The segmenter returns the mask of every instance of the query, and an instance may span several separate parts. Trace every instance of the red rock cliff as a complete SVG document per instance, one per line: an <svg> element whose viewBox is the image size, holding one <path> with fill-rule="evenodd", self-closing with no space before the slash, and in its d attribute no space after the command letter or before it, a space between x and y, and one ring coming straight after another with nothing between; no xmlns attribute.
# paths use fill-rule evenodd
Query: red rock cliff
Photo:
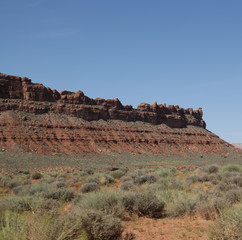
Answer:
<svg viewBox="0 0 242 240"><path fill-rule="evenodd" d="M151 105L142 103L135 109L130 106L123 106L118 99L107 100L98 98L94 99L85 96L83 92L79 91L75 93L67 91L60 92L45 87L41 84L33 84L30 79L2 74L0 74L0 151L13 151L17 150L25 152L78 154L81 153L111 153L116 152L121 153L126 152L130 153L159 154L165 155L176 154L199 153L227 154L238 150L209 131L205 129L205 123L202 118L202 109L195 110L191 109L183 109L176 105L167 106L163 104L158 104L155 102Z"/></svg>
<svg viewBox="0 0 242 240"><path fill-rule="evenodd" d="M155 101L152 105L145 103L140 103L136 110L131 106L123 106L118 99L109 99L105 100L100 98L92 99L84 95L83 91L77 91L76 93L68 91L59 92L46 87L41 84L32 83L30 79L13 76L0 73L0 111L15 110L41 114L50 112L64 114L82 118L89 121L101 119L105 120L112 119L126 121L140 121L155 124L161 124L163 123L171 127L176 128L186 127L189 125L198 126L203 128L207 127L202 118L203 113L201 108L194 110L192 108L186 109L181 108L177 105L173 105L157 104Z"/></svg>

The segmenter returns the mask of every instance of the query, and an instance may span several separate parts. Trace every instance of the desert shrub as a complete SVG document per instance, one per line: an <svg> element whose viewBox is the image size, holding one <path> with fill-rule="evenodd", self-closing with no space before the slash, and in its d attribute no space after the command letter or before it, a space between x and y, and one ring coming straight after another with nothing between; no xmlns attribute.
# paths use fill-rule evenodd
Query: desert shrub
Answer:
<svg viewBox="0 0 242 240"><path fill-rule="evenodd" d="M65 184L67 187L71 187L74 186L75 182L72 180L67 180Z"/></svg>
<svg viewBox="0 0 242 240"><path fill-rule="evenodd" d="M155 175L153 174L146 174L142 175L139 175L134 178L134 183L139 185L143 184L147 182L149 183L153 183L156 182L156 178L157 179Z"/></svg>
<svg viewBox="0 0 242 240"><path fill-rule="evenodd" d="M239 186L240 187L242 187L242 175L240 174L241 175L237 175L229 178L229 180L230 182L235 184Z"/></svg>
<svg viewBox="0 0 242 240"><path fill-rule="evenodd" d="M3 197L5 198L0 199L0 213L5 211L7 210L21 213L22 212L26 211L30 211L32 207L31 208L33 200L33 199L29 197L25 197L9 196L7 197Z"/></svg>
<svg viewBox="0 0 242 240"><path fill-rule="evenodd" d="M146 172L143 170L139 169L134 171L129 175L133 178L131 179L134 179L139 176L146 175Z"/></svg>
<svg viewBox="0 0 242 240"><path fill-rule="evenodd" d="M50 190L46 192L43 193L43 197L45 198L57 200L60 200L64 202L71 201L74 197L74 191L70 189L61 188L61 189L54 190Z"/></svg>
<svg viewBox="0 0 242 240"><path fill-rule="evenodd" d="M50 176L44 176L46 177L42 177L39 182L40 183L48 183L49 184L53 182L55 178L54 178Z"/></svg>
<svg viewBox="0 0 242 240"><path fill-rule="evenodd" d="M146 216L154 218L159 218L164 216L165 214L165 203L157 198L157 197L153 192L149 191L144 191L146 192L139 193L136 195L135 204L134 202L133 212L138 214L140 216Z"/></svg>
<svg viewBox="0 0 242 240"><path fill-rule="evenodd" d="M168 215L174 217L182 216L183 215L188 214L192 214L194 211L197 203L197 199L195 197L191 198L190 196L183 194L179 195L178 195L170 205L168 209Z"/></svg>
<svg viewBox="0 0 242 240"><path fill-rule="evenodd" d="M16 212L12 212L8 210L7 209L0 217L0 239L3 240L23 240L27 239L27 233L25 229L26 220L24 216Z"/></svg>
<svg viewBox="0 0 242 240"><path fill-rule="evenodd" d="M66 173L62 173L58 176L57 180L58 178L58 180L61 179L61 181L65 180L65 178L69 175Z"/></svg>
<svg viewBox="0 0 242 240"><path fill-rule="evenodd" d="M53 178L57 178L58 174L57 172L51 172L47 174L49 175L49 176Z"/></svg>
<svg viewBox="0 0 242 240"><path fill-rule="evenodd" d="M7 185L11 180L12 182L12 176L8 175L9 176L4 176L0 179L2 180L0 181L2 186L7 186Z"/></svg>
<svg viewBox="0 0 242 240"><path fill-rule="evenodd" d="M207 220L214 219L219 215L222 210L230 206L231 204L223 197L212 197L208 200L202 201L199 203L198 204L196 208L197 212L199 213L201 217Z"/></svg>
<svg viewBox="0 0 242 240"><path fill-rule="evenodd" d="M100 181L99 179L100 184L105 185L107 185L111 183L115 182L115 178L114 177L107 174L100 174Z"/></svg>
<svg viewBox="0 0 242 240"><path fill-rule="evenodd" d="M65 181L64 181L60 179L59 179L53 183L57 188L62 188L66 186L66 185Z"/></svg>
<svg viewBox="0 0 242 240"><path fill-rule="evenodd" d="M232 188L231 187L229 184L228 184L224 182L220 182L214 189L214 191L227 191Z"/></svg>
<svg viewBox="0 0 242 240"><path fill-rule="evenodd" d="M169 188L170 182L173 180L170 178L161 178L163 179L159 179L157 182L157 189L162 190L167 190Z"/></svg>
<svg viewBox="0 0 242 240"><path fill-rule="evenodd" d="M210 228L209 237L210 240L237 240L242 239L242 205L240 204L239 206L222 211L218 219L216 220L215 225Z"/></svg>
<svg viewBox="0 0 242 240"><path fill-rule="evenodd" d="M7 187L11 189L13 189L13 188L21 185L21 182L20 181L16 179L14 179L10 180L7 184Z"/></svg>
<svg viewBox="0 0 242 240"><path fill-rule="evenodd" d="M41 192L45 192L53 188L53 186L49 184L43 183L39 183L31 185L29 192L32 195L40 194Z"/></svg>
<svg viewBox="0 0 242 240"><path fill-rule="evenodd" d="M80 190L82 193L86 193L94 191L97 191L99 188L98 184L94 182L90 182L92 183L86 183L81 186Z"/></svg>
<svg viewBox="0 0 242 240"><path fill-rule="evenodd" d="M78 207L81 209L96 210L101 211L106 214L111 215L118 217L122 217L124 213L124 207L122 204L122 196L121 192L113 190L103 190L105 191L95 192L91 192L84 195L84 196L77 205L77 209Z"/></svg>
<svg viewBox="0 0 242 240"><path fill-rule="evenodd" d="M217 175L213 173L209 174L205 174L201 176L201 182L212 182L213 184L217 184L219 180L219 179L218 175Z"/></svg>
<svg viewBox="0 0 242 240"><path fill-rule="evenodd" d="M94 174L94 171L92 169L88 168L82 171L84 172L88 175L90 175Z"/></svg>
<svg viewBox="0 0 242 240"><path fill-rule="evenodd" d="M232 164L228 165L222 167L222 172L242 172L242 166L238 165L235 165Z"/></svg>
<svg viewBox="0 0 242 240"><path fill-rule="evenodd" d="M103 212L97 211L89 211L83 216L82 217L82 227L85 231L87 233L88 239L89 240L116 240L120 238L123 231L123 229L120 220L112 216L104 214Z"/></svg>
<svg viewBox="0 0 242 240"><path fill-rule="evenodd" d="M84 182L87 183L92 182L96 182L97 184L106 185L110 184L111 183L115 182L115 181L114 177L111 176L107 174L101 173L97 173L95 174L94 174L85 178Z"/></svg>
<svg viewBox="0 0 242 240"><path fill-rule="evenodd" d="M45 214L42 215L34 214L24 216L14 212L7 211L1 218L0 223L0 239L5 240L37 240L51 240L84 239L88 238L82 238L83 231L81 225L81 220L69 217L70 216L57 216L56 215L54 219L53 216Z"/></svg>
<svg viewBox="0 0 242 240"><path fill-rule="evenodd" d="M170 181L169 188L170 189L179 190L183 190L185 186L183 182L181 180L177 179L173 179Z"/></svg>
<svg viewBox="0 0 242 240"><path fill-rule="evenodd" d="M186 181L189 183L192 183L201 182L202 180L200 175L189 175L186 177Z"/></svg>
<svg viewBox="0 0 242 240"><path fill-rule="evenodd" d="M203 174L205 175L200 176L200 182L209 182L210 180L210 175L208 174Z"/></svg>
<svg viewBox="0 0 242 240"><path fill-rule="evenodd" d="M57 215L59 209L61 204L60 202L53 199L39 198L33 201L32 207L32 211L40 215L46 214L51 215Z"/></svg>
<svg viewBox="0 0 242 240"><path fill-rule="evenodd" d="M48 214L41 215L35 214L34 216L33 214L31 221L32 219L33 225L28 223L27 228L28 230L29 228L29 235L31 236L30 240L40 239L41 240L57 240L55 239L61 240L78 239L83 240L88 238L83 238L83 232L81 224L81 219L75 218L67 215L63 215L57 216L54 217Z"/></svg>
<svg viewBox="0 0 242 240"><path fill-rule="evenodd" d="M242 190L240 189L232 189L225 193L224 197L227 202L228 200L228 203L233 204L237 202L240 202L242 199Z"/></svg>
<svg viewBox="0 0 242 240"><path fill-rule="evenodd" d="M131 193L123 195L122 200L122 205L124 206L125 210L131 213L135 212L134 211L134 207L137 196L137 193L131 192Z"/></svg>
<svg viewBox="0 0 242 240"><path fill-rule="evenodd" d="M36 173L32 174L32 179L36 179L35 180L42 178L42 174L38 172L34 172Z"/></svg>
<svg viewBox="0 0 242 240"><path fill-rule="evenodd" d="M27 179L23 181L23 185L30 185L31 184L31 180Z"/></svg>
<svg viewBox="0 0 242 240"><path fill-rule="evenodd" d="M160 177L164 177L173 176L176 171L177 171L177 169L172 167L166 167L159 169L157 172L157 173Z"/></svg>
<svg viewBox="0 0 242 240"><path fill-rule="evenodd" d="M119 179L127 173L128 169L118 169L118 170L111 172L110 175L116 179Z"/></svg>
<svg viewBox="0 0 242 240"><path fill-rule="evenodd" d="M217 173L219 171L219 167L216 165L213 165L205 167L204 166L203 170L208 173L210 174L213 173Z"/></svg>
<svg viewBox="0 0 242 240"><path fill-rule="evenodd" d="M132 177L130 176L124 176L126 175L122 176L120 179L122 180L122 182L128 181L132 181Z"/></svg>
<svg viewBox="0 0 242 240"><path fill-rule="evenodd" d="M23 196L28 194L30 187L30 185L25 185L23 186L18 186L12 189L14 194L17 195Z"/></svg>
<svg viewBox="0 0 242 240"><path fill-rule="evenodd" d="M84 171L81 170L79 174L80 177L83 177L88 175L88 173Z"/></svg>
<svg viewBox="0 0 242 240"><path fill-rule="evenodd" d="M134 185L133 182L129 181L125 181L127 182L123 182L120 186L120 189L123 190L131 190L132 189Z"/></svg>

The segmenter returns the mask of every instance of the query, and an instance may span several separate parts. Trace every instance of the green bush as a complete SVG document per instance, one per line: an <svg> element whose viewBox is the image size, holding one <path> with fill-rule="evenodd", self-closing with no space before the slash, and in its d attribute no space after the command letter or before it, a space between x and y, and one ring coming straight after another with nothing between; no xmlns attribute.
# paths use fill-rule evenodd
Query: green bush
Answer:
<svg viewBox="0 0 242 240"><path fill-rule="evenodd" d="M120 238L122 234L123 230L120 220L112 216L104 214L103 212L97 211L87 211L82 217L82 227L85 231L87 233L88 239L89 240L116 240Z"/></svg>
<svg viewBox="0 0 242 240"><path fill-rule="evenodd" d="M146 216L154 218L160 218L165 216L165 203L157 198L157 197L153 192L149 191L145 191L141 193L139 193L136 195L134 205L132 211L140 216Z"/></svg>
<svg viewBox="0 0 242 240"><path fill-rule="evenodd" d="M0 239L3 240L39 240L65 240L72 239L87 240L87 238L83 238L83 232L81 224L81 220L69 217L70 216L55 216L54 219L52 215L43 214L45 215L31 214L24 216L20 214L13 212L6 211L0 218Z"/></svg>
<svg viewBox="0 0 242 240"><path fill-rule="evenodd" d="M40 197L35 199L34 200L32 204L32 211L40 215L46 214L51 215L57 215L61 204L60 202L53 199L48 199Z"/></svg>
<svg viewBox="0 0 242 240"><path fill-rule="evenodd" d="M29 193L30 185L25 185L23 186L18 186L12 189L14 194L16 195L23 196L27 195Z"/></svg>
<svg viewBox="0 0 242 240"><path fill-rule="evenodd" d="M197 212L199 213L201 217L207 220L215 219L220 213L222 210L230 206L231 204L228 200L223 197L215 197L215 196L203 201L199 202L196 208Z"/></svg>
<svg viewBox="0 0 242 240"><path fill-rule="evenodd" d="M192 214L194 211L197 203L197 199L195 197L191 197L191 196L185 194L181 194L180 196L179 194L169 206L168 211L168 215L174 217L182 216L183 215L188 214Z"/></svg>
<svg viewBox="0 0 242 240"><path fill-rule="evenodd" d="M134 185L133 182L129 181L125 181L127 182L123 182L120 186L120 189L125 191L130 190L132 189Z"/></svg>
<svg viewBox="0 0 242 240"><path fill-rule="evenodd" d="M12 189L21 185L21 182L20 181L16 179L14 179L10 180L7 184L7 187L11 189Z"/></svg>
<svg viewBox="0 0 242 240"><path fill-rule="evenodd" d="M24 216L16 212L12 212L7 210L0 216L0 239L3 240L23 240L28 239L27 236L27 232L25 228L26 220Z"/></svg>
<svg viewBox="0 0 242 240"><path fill-rule="evenodd" d="M123 205L122 204L122 196L121 192L113 190L105 190L103 191L86 193L84 196L77 205L80 209L95 210L101 211L106 214L111 215L118 217L122 217L124 213L125 210Z"/></svg>
<svg viewBox="0 0 242 240"><path fill-rule="evenodd" d="M189 175L186 177L186 181L191 184L194 183L203 181L202 180L202 179L200 175Z"/></svg>
<svg viewBox="0 0 242 240"><path fill-rule="evenodd" d="M32 175L32 179L36 179L35 180L42 178L42 174L38 172L37 172L33 174Z"/></svg>
<svg viewBox="0 0 242 240"><path fill-rule="evenodd" d="M3 176L0 181L2 186L7 186L9 183L10 182L12 181L12 176L8 175L9 176Z"/></svg>
<svg viewBox="0 0 242 240"><path fill-rule="evenodd" d="M0 200L0 213L5 211L7 210L22 213L20 212L29 211L33 208L31 207L32 205L33 199L29 197L23 197L11 196L7 196L9 197L5 197L1 199Z"/></svg>
<svg viewBox="0 0 242 240"><path fill-rule="evenodd" d="M133 192L123 195L122 200L122 205L124 206L125 210L131 213L135 212L134 211L135 202L137 198L137 193L134 193Z"/></svg>
<svg viewBox="0 0 242 240"><path fill-rule="evenodd" d="M81 186L80 190L82 193L86 193L94 191L97 191L99 188L98 184L94 182L89 182L91 183L86 183Z"/></svg>
<svg viewBox="0 0 242 240"><path fill-rule="evenodd" d="M232 189L225 193L224 197L227 202L228 200L228 203L233 204L237 202L240 202L242 199L242 189Z"/></svg>
<svg viewBox="0 0 242 240"><path fill-rule="evenodd" d="M119 179L127 173L128 169L118 169L118 170L111 172L110 175L116 179Z"/></svg>
<svg viewBox="0 0 242 240"><path fill-rule="evenodd" d="M204 166L203 170L208 173L210 174L213 173L217 173L219 171L219 167L216 165L213 165L205 167Z"/></svg>
<svg viewBox="0 0 242 240"><path fill-rule="evenodd" d="M54 188L55 187L49 184L43 183L39 183L31 185L29 193L32 195L41 194L39 193L45 192L49 190Z"/></svg>
<svg viewBox="0 0 242 240"><path fill-rule="evenodd" d="M238 240L242 239L242 203L238 206L230 209L223 210L220 214L219 218L216 221L215 225L210 228L209 237L210 240Z"/></svg>
<svg viewBox="0 0 242 240"><path fill-rule="evenodd" d="M170 167L164 167L157 171L157 173L160 177L164 177L173 176L174 174L177 170L176 168Z"/></svg>
<svg viewBox="0 0 242 240"><path fill-rule="evenodd" d="M241 175L237 175L229 178L229 181L234 184L239 185L237 186L242 187L242 175L240 174Z"/></svg>
<svg viewBox="0 0 242 240"><path fill-rule="evenodd" d="M54 190L50 190L48 191L43 193L44 198L52 199L56 200L60 200L64 202L71 201L74 197L74 191L70 189L61 188L61 189Z"/></svg>
<svg viewBox="0 0 242 240"><path fill-rule="evenodd" d="M101 173L98 173L94 174L85 178L84 182L87 183L94 182L98 184L105 185L107 185L111 183L115 182L115 181L114 177L111 176L107 174Z"/></svg>
<svg viewBox="0 0 242 240"><path fill-rule="evenodd" d="M143 184L147 182L149 183L153 183L156 182L157 178L156 179L156 175L152 174L143 174L145 175L136 176L134 179L134 183L139 185Z"/></svg>
<svg viewBox="0 0 242 240"><path fill-rule="evenodd" d="M235 165L232 164L228 165L222 167L222 172L242 172L242 166L238 165Z"/></svg>
<svg viewBox="0 0 242 240"><path fill-rule="evenodd" d="M214 191L227 191L232 188L231 187L229 184L222 182L220 182L214 189Z"/></svg>

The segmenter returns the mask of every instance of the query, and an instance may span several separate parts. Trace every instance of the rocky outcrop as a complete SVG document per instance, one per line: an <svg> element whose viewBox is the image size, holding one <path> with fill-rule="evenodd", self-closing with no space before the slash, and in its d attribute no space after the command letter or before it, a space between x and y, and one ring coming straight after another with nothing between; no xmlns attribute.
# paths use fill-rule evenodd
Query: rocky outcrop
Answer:
<svg viewBox="0 0 242 240"><path fill-rule="evenodd" d="M205 154L217 154L224 155L236 149L221 139L217 136L203 128L189 125L185 128L172 128L164 124L159 124L155 125L150 123L137 121L135 122L130 122L118 120L111 120L105 121L101 119L93 121L87 121L77 117L71 116L69 114L47 113L38 114L30 112L31 108L27 112L21 111L6 111L0 112L0 150L9 152L18 150L22 152L32 152L53 154L60 153L70 154L70 155L91 153L106 154L118 153L155 154L159 154L166 156L177 154L184 156L190 153Z"/></svg>
<svg viewBox="0 0 242 240"><path fill-rule="evenodd" d="M0 74L0 153L10 151L32 152L53 154L60 153L70 154L91 153L103 153L107 154L118 153L161 154L166 156L174 154L186 155L190 153L207 154L220 154L227 156L229 152L240 151L209 131L205 129L205 123L202 118L203 114L202 109L194 110L192 108L186 109L181 108L177 105L154 104L140 103L136 110L131 106L123 106L121 102L117 99L109 99L105 100L100 98L92 99L88 97L81 91L75 92L65 91L59 92L46 87L41 84L32 83L30 79L2 74Z"/></svg>
<svg viewBox="0 0 242 240"><path fill-rule="evenodd" d="M165 124L170 127L177 128L187 127L189 125L197 126L205 128L206 124L202 118L203 114L202 109L194 110L192 108L186 109L181 108L177 105L173 105L157 104L155 101L152 105L145 103L140 103L136 109L129 105L123 106L119 99L107 99L107 100L99 98L93 99L88 97L81 91L74 92L66 91L59 92L46 87L41 84L32 83L30 79L13 76L0 73L0 111L15 110L39 114L50 113L64 114L81 118L88 121L101 119L106 120L139 121L155 124Z"/></svg>

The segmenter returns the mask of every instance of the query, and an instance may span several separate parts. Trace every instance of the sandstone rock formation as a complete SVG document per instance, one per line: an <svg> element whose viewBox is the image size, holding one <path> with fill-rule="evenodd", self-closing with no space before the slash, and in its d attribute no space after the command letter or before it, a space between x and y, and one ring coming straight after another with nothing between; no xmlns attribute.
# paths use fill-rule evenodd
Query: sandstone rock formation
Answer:
<svg viewBox="0 0 242 240"><path fill-rule="evenodd" d="M202 109L194 110L192 108L186 109L181 108L177 105L154 104L140 103L136 110L131 106L123 106L118 99L109 99L105 100L100 98L92 99L86 96L81 91L75 92L64 91L60 92L45 87L41 84L33 84L30 79L2 74L0 74L0 150L5 151L19 150L24 152L77 154L82 153L109 153L114 152L118 153L127 152L131 153L160 154L166 155L175 154L197 153L202 154L204 153L225 154L236 149L233 146L222 140L216 135L205 129L205 123L202 118Z"/></svg>
<svg viewBox="0 0 242 240"><path fill-rule="evenodd" d="M152 105L145 103L141 103L135 110L131 105L123 106L119 99L109 99L105 100L100 98L92 99L84 95L83 91L77 91L76 93L68 91L59 92L45 87L41 84L32 83L30 79L7 75L0 73L0 99L2 99L0 103L0 111L13 110L25 111L26 112L45 113L52 112L65 114L82 118L89 121L101 119L105 120L112 119L127 121L141 121L156 124L161 124L163 123L171 127L178 128L185 127L189 125L199 126L205 128L206 125L202 118L203 113L201 108L194 110L192 108L186 109L181 108L177 105L173 105L157 104L155 101ZM36 103L37 100L40 103Z"/></svg>

